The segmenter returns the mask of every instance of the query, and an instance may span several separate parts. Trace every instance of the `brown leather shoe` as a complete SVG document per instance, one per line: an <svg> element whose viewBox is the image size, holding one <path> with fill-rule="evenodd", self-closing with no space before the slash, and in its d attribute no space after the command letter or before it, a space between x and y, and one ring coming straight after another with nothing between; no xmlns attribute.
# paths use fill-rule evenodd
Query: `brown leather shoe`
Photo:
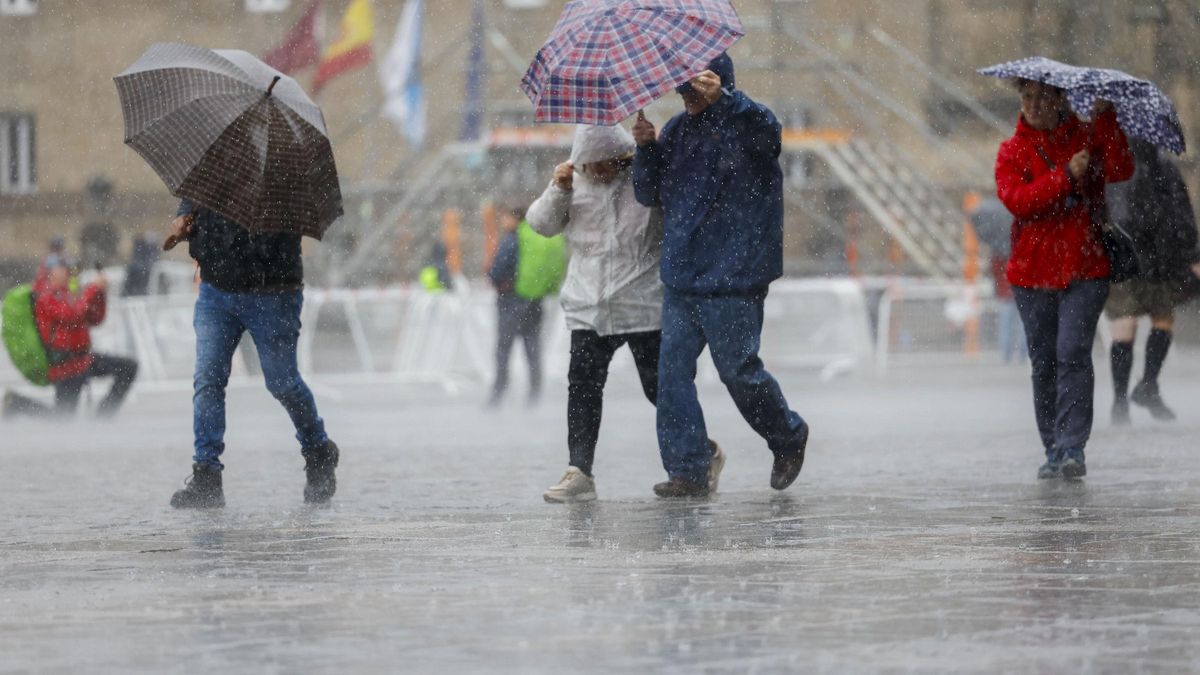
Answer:
<svg viewBox="0 0 1200 675"><path fill-rule="evenodd" d="M809 431L807 423L801 428L801 434L798 448L792 452L777 454L774 461L770 481L771 487L777 490L783 490L789 487L797 478L801 470L804 460Z"/></svg>
<svg viewBox="0 0 1200 675"><path fill-rule="evenodd" d="M655 485L653 489L656 495L663 498L707 497L709 493L708 483L696 483L682 478L674 477L667 481Z"/></svg>

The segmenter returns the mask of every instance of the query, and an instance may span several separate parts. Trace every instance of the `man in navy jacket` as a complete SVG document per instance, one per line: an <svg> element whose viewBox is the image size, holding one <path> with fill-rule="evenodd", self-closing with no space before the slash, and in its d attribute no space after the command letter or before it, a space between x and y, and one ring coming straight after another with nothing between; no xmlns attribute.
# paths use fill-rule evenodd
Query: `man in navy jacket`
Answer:
<svg viewBox="0 0 1200 675"><path fill-rule="evenodd" d="M638 147L634 163L635 194L640 204L663 207L665 223L661 273L665 285L657 426L660 449L669 480L654 487L656 494L667 498L707 495L709 459L708 437L694 382L698 357L707 345L719 374L743 417L768 444L775 457L770 483L776 489L786 489L801 470L809 427L788 405L778 385L758 357L765 300L769 284L782 275L783 193L780 163L781 126L771 111L735 89L733 62L723 53L703 72L678 88L686 110L671 119L657 138L654 126L641 115L632 130Z"/></svg>

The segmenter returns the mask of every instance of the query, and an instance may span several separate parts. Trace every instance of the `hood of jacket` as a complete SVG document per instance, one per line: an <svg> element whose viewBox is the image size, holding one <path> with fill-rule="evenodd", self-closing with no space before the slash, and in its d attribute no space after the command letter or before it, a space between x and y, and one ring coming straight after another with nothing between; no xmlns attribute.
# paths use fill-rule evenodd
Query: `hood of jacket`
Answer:
<svg viewBox="0 0 1200 675"><path fill-rule="evenodd" d="M630 132L619 125L607 126L577 125L570 161L578 167L585 164L605 161L633 155L636 149L636 145Z"/></svg>

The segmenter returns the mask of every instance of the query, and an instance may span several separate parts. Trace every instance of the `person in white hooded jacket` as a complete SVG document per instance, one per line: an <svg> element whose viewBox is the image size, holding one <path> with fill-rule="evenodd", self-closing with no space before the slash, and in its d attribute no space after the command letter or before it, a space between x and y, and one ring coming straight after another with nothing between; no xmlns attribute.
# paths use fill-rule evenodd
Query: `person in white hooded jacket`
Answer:
<svg viewBox="0 0 1200 675"><path fill-rule="evenodd" d="M546 502L563 503L595 500L596 494L592 468L600 426L603 392L614 353L627 343L632 353L644 393L653 405L657 399L663 289L659 269L663 231L662 209L644 207L635 199L631 165L636 146L631 134L620 126L581 126L577 127L571 159L557 166L550 184L528 210L526 218L535 231L549 237L565 231L571 258L559 296L571 336L568 403L568 444L571 464L559 483L544 492ZM724 458L717 444L709 442L714 452L710 470L710 488L714 491Z"/></svg>

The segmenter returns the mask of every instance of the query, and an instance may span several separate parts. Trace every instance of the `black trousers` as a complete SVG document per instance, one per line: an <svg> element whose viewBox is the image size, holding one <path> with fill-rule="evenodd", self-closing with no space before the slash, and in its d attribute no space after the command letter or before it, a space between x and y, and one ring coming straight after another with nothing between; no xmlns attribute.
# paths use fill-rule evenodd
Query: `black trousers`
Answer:
<svg viewBox="0 0 1200 675"><path fill-rule="evenodd" d="M633 356L644 394L652 404L656 404L658 395L658 362L662 331L654 331L602 336L591 330L574 330L571 334L571 355L568 376L569 385L568 402L568 442L571 464L591 476L602 413L603 390L606 383L610 363L617 350L627 343Z"/></svg>
<svg viewBox="0 0 1200 675"><path fill-rule="evenodd" d="M114 414L123 402L135 379L138 369L137 362L128 358L94 353L92 363L88 369L79 376L54 383L55 393L55 404L52 408L40 402L20 395L10 394L9 413L36 416L67 415L76 411L82 389L88 381L96 378L113 377L113 383L106 396L98 405L96 410L97 414L105 416Z"/></svg>
<svg viewBox="0 0 1200 675"><path fill-rule="evenodd" d="M496 373L492 398L493 402L498 401L507 388L509 379L509 362L512 348L517 337L521 338L529 367L530 387L530 399L536 399L540 393L542 381L541 346L541 329L543 318L542 300L528 300L514 296L501 296L497 302L497 323L498 331L496 353Z"/></svg>

